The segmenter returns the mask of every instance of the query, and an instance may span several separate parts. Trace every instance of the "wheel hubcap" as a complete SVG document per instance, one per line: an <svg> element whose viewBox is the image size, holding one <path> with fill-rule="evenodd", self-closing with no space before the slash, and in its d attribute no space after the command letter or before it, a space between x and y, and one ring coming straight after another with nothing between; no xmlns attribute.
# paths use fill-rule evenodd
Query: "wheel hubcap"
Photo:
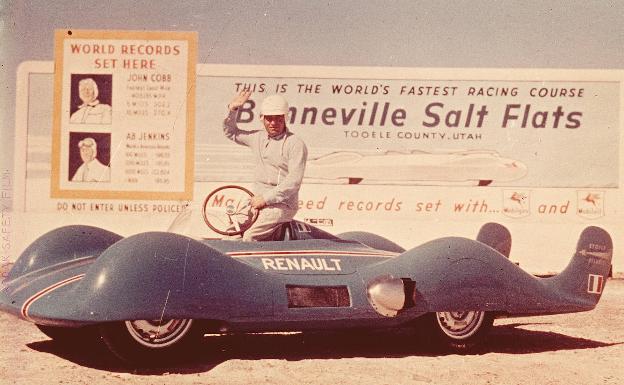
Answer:
<svg viewBox="0 0 624 385"><path fill-rule="evenodd" d="M481 311L467 311L463 312L436 312L436 319L442 331L448 336L454 339L465 339L475 334L479 329L482 324L485 317L485 312Z"/></svg>
<svg viewBox="0 0 624 385"><path fill-rule="evenodd" d="M142 345L152 348L160 348L168 346L176 342L184 336L188 331L192 324L192 320L188 319L173 319L171 320L144 320L126 321L125 324L131 337Z"/></svg>

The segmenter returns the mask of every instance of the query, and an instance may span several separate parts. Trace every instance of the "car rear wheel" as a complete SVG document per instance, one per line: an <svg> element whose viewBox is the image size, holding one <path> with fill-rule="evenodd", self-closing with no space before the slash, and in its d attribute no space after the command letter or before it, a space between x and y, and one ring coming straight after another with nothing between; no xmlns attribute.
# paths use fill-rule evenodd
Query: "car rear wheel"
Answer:
<svg viewBox="0 0 624 385"><path fill-rule="evenodd" d="M425 315L423 320L428 329L434 333L428 335L434 338L437 345L441 347L457 351L461 351L470 350L480 343L489 332L493 324L494 318L494 314L489 312L479 311L461 311L457 312L436 312Z"/></svg>
<svg viewBox="0 0 624 385"><path fill-rule="evenodd" d="M168 320L142 320L124 321L104 324L99 327L103 340L112 352L125 362L142 366L150 366L173 362L186 357L193 352L193 347L200 344L203 332L197 323L190 319L172 319Z"/></svg>

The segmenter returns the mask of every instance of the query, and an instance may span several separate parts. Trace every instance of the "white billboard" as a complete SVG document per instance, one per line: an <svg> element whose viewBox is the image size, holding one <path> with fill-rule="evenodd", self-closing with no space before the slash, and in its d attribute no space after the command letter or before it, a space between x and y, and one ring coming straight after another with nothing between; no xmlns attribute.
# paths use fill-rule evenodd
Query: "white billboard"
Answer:
<svg viewBox="0 0 624 385"><path fill-rule="evenodd" d="M258 104L267 94L282 93L291 105L288 128L305 141L310 151L297 218L335 233L353 230L374 231L408 248L437 237L452 235L474 237L482 223L499 222L510 228L514 239L511 257L533 273L557 272L563 268L574 249L573 239L586 225L604 226L616 240L614 263L616 272L623 268L617 240L624 235L624 200L620 185L622 166L622 71L368 68L343 67L198 65L195 86L195 135L185 137L193 146L193 198L136 191L117 196L98 195L53 196L53 121L54 67L53 62L26 62L19 68L18 85L13 237L11 259L37 236L54 227L71 223L93 224L127 235L142 231L167 229L167 225L190 201L201 202L211 190L224 184L252 184L252 159L247 149L231 142L223 135L222 126L230 99L243 88L253 90L251 100L239 111L238 124L242 129L259 129ZM171 151L170 156L183 164L188 152ZM178 169L179 175L189 170Z"/></svg>

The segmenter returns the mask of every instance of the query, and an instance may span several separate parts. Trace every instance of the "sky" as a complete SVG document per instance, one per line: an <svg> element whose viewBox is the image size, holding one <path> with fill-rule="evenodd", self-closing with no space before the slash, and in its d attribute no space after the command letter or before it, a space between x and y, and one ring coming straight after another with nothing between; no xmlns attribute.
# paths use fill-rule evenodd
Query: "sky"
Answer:
<svg viewBox="0 0 624 385"><path fill-rule="evenodd" d="M25 60L53 60L53 29L181 30L199 32L199 63L405 67L514 68L571 68L624 69L624 22L624 1L437 1L216 1L124 1L62 0L56 1L0 0L0 141L3 145L0 160L2 170L12 169L15 111L15 87L17 66Z"/></svg>

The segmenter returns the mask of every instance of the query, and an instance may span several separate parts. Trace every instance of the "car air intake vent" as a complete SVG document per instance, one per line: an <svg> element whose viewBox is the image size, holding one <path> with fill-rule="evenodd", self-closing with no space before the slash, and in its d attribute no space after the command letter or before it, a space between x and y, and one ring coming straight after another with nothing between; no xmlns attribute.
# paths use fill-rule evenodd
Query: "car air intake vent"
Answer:
<svg viewBox="0 0 624 385"><path fill-rule="evenodd" d="M351 307L349 292L347 286L334 286L330 287L308 286L301 286L287 285L288 308L303 308L326 307Z"/></svg>

